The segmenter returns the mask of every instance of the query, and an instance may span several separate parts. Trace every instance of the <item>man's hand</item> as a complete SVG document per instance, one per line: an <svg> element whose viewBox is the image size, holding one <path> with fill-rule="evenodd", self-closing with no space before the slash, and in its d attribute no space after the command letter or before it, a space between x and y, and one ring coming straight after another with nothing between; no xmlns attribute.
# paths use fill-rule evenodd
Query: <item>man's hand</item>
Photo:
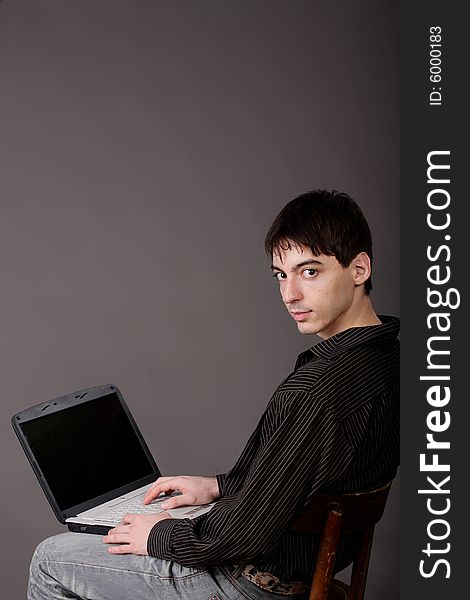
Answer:
<svg viewBox="0 0 470 600"><path fill-rule="evenodd" d="M162 508L166 510L175 508L181 506L207 504L219 497L219 491L216 477L176 476L178 477L160 477L156 481L149 489L144 498L144 504L148 504L163 492L168 495L175 491L180 491L181 495L175 496L162 503Z"/></svg>
<svg viewBox="0 0 470 600"><path fill-rule="evenodd" d="M122 520L123 524L111 529L105 537L103 537L103 542L110 544L122 544L109 547L108 551L113 554L126 554L130 553L140 555L148 555L147 548L147 542L150 531L157 522L165 519L172 518L168 513L161 512L155 515L131 514L126 514Z"/></svg>

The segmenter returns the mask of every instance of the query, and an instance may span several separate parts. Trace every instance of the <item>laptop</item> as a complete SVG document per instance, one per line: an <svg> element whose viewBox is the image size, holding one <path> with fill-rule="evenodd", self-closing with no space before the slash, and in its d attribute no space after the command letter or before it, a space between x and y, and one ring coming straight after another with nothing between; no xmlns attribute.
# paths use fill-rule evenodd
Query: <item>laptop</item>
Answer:
<svg viewBox="0 0 470 600"><path fill-rule="evenodd" d="M36 476L58 520L74 532L104 534L119 523L125 513L140 513L145 514L162 512L161 503L169 497L162 494L149 505L143 506L143 497L151 485L161 474L117 386L110 384L74 392L34 406L12 416L12 425ZM180 507L166 511L174 518L194 518L210 510L213 504Z"/></svg>

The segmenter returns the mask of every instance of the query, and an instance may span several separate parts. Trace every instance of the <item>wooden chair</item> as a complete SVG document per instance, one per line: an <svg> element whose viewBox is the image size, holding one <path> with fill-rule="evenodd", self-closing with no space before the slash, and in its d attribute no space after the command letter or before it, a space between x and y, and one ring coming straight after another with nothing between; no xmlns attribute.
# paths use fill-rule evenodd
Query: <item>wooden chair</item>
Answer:
<svg viewBox="0 0 470 600"><path fill-rule="evenodd" d="M309 600L363 600L375 525L382 517L390 488L391 482L381 488L366 492L337 495L320 494L313 496L308 506L304 509L291 526L291 530L298 533L322 535L310 592ZM354 561L349 585L333 578L336 557L340 536L347 534L358 534L360 541L359 549Z"/></svg>

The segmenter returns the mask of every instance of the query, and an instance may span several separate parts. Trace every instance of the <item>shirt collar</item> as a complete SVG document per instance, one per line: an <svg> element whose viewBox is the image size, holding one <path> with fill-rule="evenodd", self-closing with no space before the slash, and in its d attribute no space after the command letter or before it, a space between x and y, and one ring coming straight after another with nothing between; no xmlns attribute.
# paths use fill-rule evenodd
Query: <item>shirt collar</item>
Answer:
<svg viewBox="0 0 470 600"><path fill-rule="evenodd" d="M322 341L303 352L299 355L296 364L296 368L302 366L311 360L315 356L321 357L329 359L335 355L358 345L366 343L373 343L378 344L389 343L396 338L399 332L400 320L396 317L385 315L378 315L382 324L362 327L355 327L342 331L335 335Z"/></svg>

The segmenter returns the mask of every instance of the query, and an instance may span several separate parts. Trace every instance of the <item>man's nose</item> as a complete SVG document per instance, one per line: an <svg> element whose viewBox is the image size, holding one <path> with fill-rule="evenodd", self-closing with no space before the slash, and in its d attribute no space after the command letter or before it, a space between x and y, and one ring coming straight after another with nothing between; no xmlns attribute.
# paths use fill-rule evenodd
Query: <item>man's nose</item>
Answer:
<svg viewBox="0 0 470 600"><path fill-rule="evenodd" d="M297 301L301 300L302 296L300 288L294 279L290 280L286 280L283 287L282 292L282 297L285 304L290 304Z"/></svg>

